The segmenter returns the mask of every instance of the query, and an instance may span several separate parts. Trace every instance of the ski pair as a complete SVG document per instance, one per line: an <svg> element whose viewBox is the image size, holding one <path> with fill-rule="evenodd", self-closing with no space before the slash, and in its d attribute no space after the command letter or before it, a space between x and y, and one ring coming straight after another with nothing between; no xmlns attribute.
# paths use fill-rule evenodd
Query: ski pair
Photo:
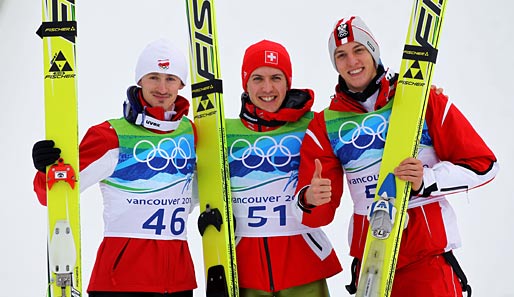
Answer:
<svg viewBox="0 0 514 297"><path fill-rule="evenodd" d="M48 221L48 260L49 296L80 296L82 288L81 259L78 160L78 127L76 65L76 44L77 26L75 16L75 0L42 0L42 24L37 33L43 40L45 107L45 123L46 139L52 139L62 151L60 163L48 167L47 203ZM235 258L235 241L233 231L233 219L230 196L230 180L226 155L227 152L216 28L214 5L213 1L186 0L187 11L190 34L192 86L194 114L199 140L197 153L198 157L199 191L202 213L199 220L199 228L203 236L204 256L207 284L207 296L238 296L237 273ZM213 147L219 154L216 158L212 158ZM212 224L216 228L208 228Z"/></svg>

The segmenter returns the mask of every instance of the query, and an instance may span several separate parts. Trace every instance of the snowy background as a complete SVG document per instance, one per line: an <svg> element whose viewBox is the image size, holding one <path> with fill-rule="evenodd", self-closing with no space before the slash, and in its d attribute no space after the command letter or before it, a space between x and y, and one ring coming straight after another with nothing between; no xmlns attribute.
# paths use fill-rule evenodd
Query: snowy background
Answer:
<svg viewBox="0 0 514 297"><path fill-rule="evenodd" d="M498 157L501 167L500 174L491 184L479 189L450 197L458 216L464 246L456 254L467 275L476 297L493 296L497 297L514 296L511 281L514 264L514 235L511 217L514 213L514 192L508 188L514 161L511 147L513 134L507 126L514 110L511 73L514 68L512 56L514 22L511 15L513 3L506 0L449 0L433 83L444 88L445 92L470 120ZM39 204L32 190L33 168L30 151L34 142L44 138L43 75L42 42L35 32L41 22L41 0L0 0L0 81L3 110L0 122L2 133L0 161L0 182L2 186L0 217L2 236L0 243L0 296L46 296L46 211ZM316 93L315 111L327 106L336 81L336 73L332 67L327 52L327 40L331 27L336 20L351 14L361 15L378 40L384 64L398 70L412 4L411 0L326 0L322 1L264 0L216 0L217 23L221 66L223 76L226 117L238 117L241 89L240 68L245 47L262 39L269 39L283 43L289 51L293 62L293 87L311 87ZM126 88L133 83L135 61L146 43L159 37L174 39L187 54L188 31L183 0L78 0L77 13L78 27L79 131L81 138L88 127L108 119L120 116ZM81 201L83 276L83 288L85 292L102 233L102 205L100 192L96 186L83 192ZM347 239L347 225L352 206L346 194L334 222L325 228L344 266L343 272L328 280L332 296L348 296L344 288L350 279ZM194 296L203 296L204 284L200 238L195 223L199 212L196 208L189 222L190 239L199 285ZM185 88L181 94L189 98L190 88Z"/></svg>

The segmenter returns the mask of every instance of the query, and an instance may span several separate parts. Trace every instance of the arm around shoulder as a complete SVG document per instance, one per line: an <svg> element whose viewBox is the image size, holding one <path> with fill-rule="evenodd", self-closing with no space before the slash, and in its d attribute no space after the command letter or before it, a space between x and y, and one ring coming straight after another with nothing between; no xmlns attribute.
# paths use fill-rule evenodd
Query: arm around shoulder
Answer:
<svg viewBox="0 0 514 297"><path fill-rule="evenodd" d="M418 195L426 197L432 195L447 194L467 190L478 187L487 183L494 179L499 169L496 156L477 132L472 125L456 106L449 101L448 97L443 94L436 94L432 91L426 114L426 121L435 152L439 161L428 168L424 172L422 189Z"/></svg>

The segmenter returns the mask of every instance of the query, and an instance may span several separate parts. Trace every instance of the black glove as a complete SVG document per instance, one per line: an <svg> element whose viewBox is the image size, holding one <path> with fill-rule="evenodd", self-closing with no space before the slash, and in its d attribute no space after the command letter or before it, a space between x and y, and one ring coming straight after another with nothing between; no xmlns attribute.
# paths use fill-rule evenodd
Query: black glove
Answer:
<svg viewBox="0 0 514 297"><path fill-rule="evenodd" d="M54 146L55 144L53 140L43 140L35 143L33 147L32 154L33 162L36 169L42 172L46 172L46 166L53 164L59 159L61 151L60 149Z"/></svg>

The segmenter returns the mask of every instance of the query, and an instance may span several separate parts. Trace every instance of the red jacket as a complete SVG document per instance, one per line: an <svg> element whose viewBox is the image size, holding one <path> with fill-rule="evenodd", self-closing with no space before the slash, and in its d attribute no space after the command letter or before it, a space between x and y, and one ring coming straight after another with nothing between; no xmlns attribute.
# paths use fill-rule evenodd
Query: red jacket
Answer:
<svg viewBox="0 0 514 297"><path fill-rule="evenodd" d="M104 237L98 251L88 288L88 292L97 291L136 292L150 292L167 293L191 290L197 287L193 264L187 241L181 240L155 240L134 238L112 237ZM114 170L118 161L118 136L114 130L107 121L89 129L82 140L79 146L81 191L109 176ZM34 189L41 203L46 206L46 193L45 174L39 171L34 178ZM189 102L184 98L179 96L175 103L175 109L177 113L172 120L177 120L188 114ZM163 109L147 108L153 117L162 120L164 116Z"/></svg>
<svg viewBox="0 0 514 297"><path fill-rule="evenodd" d="M424 164L424 187L418 195L410 199L408 212L409 222L403 234L398 263L398 268L429 255L438 254L461 246L455 215L445 196L452 193L469 190L487 183L495 177L498 167L495 156L459 110L445 96L431 91L428 102L425 121L428 128L428 136L432 143L417 156ZM333 219L343 193L343 178L345 174L354 205L354 212L349 230L350 253L353 257L362 258L368 227L365 209L373 201L364 195L365 190L375 186L381 157L369 161L372 165L361 171L350 168L346 171L339 158L335 155L328 137L325 116L326 111L322 111L314 117L309 126L307 134L302 143L300 167L297 194L305 187L309 185L314 171L314 159L318 158L323 163L322 176L331 179L332 197L329 203L309 209L300 205L297 209L301 216L304 224L315 227L329 224ZM367 112L360 103L351 98L338 87L328 110L366 114ZM374 111L379 111L394 97L395 81L384 75L381 81L374 106Z"/></svg>
<svg viewBox="0 0 514 297"><path fill-rule="evenodd" d="M255 237L243 237L239 239L236 249L239 283L239 287L261 290L269 292L275 292L327 278L339 273L342 269L336 254L327 238L322 233L285 236ZM299 105L291 107L283 107L275 113L270 113L259 109L248 100L243 102L241 120L246 127L253 131L257 131L265 137L269 131L280 127L288 122L296 122L310 111L314 98L314 93L310 90L302 90L303 95L308 94L310 98ZM313 246L319 249L324 248L328 250L328 256L322 260L313 251ZM272 125L257 121L247 121L248 118L266 121L281 121L280 125Z"/></svg>

